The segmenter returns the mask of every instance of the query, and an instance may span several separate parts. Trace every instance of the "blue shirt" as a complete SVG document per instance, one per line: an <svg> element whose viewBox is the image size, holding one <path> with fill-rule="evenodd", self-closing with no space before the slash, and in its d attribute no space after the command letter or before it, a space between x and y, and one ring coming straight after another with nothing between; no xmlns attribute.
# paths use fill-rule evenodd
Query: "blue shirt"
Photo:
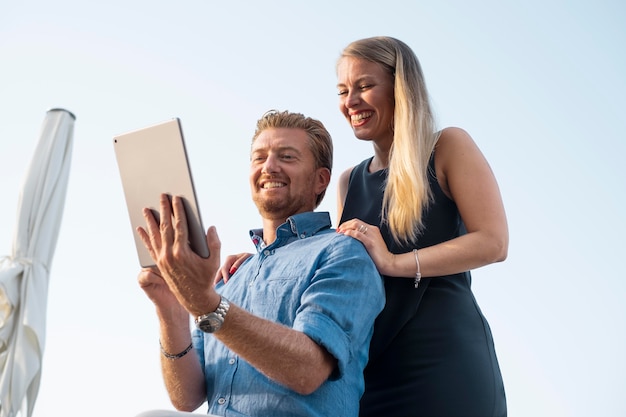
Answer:
<svg viewBox="0 0 626 417"><path fill-rule="evenodd" d="M301 395L266 377L212 336L195 329L193 336L194 345L199 355L207 382L208 412L216 415L268 417L292 416L357 416L360 398L364 391L363 370L367 361L374 320L384 306L384 291L381 277L361 242L330 229L330 217L328 213L307 212L292 216L278 228L276 240L266 247L261 237L262 230L252 230L250 234L258 253L247 259L227 284L219 283L216 290L233 303L255 315L302 332L329 351L337 360L338 366L329 379L310 395Z"/></svg>

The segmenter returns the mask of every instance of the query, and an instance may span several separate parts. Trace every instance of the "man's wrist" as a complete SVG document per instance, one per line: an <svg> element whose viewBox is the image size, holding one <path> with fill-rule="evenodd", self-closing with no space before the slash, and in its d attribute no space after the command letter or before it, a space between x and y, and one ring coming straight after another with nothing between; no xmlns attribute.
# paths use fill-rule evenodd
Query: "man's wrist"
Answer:
<svg viewBox="0 0 626 417"><path fill-rule="evenodd" d="M181 327L189 324L189 313L184 307L177 303L176 305L172 305L165 307L161 306L157 306L157 315L159 318L160 322L167 326Z"/></svg>
<svg viewBox="0 0 626 417"><path fill-rule="evenodd" d="M195 318L199 316L213 312L218 308L222 298L218 293L212 291L212 294L206 297L205 302L201 303L189 310L189 314Z"/></svg>
<svg viewBox="0 0 626 417"><path fill-rule="evenodd" d="M213 333L221 329L227 314L230 308L230 303L225 297L221 297L220 302L215 310L213 311L196 317L195 322L197 328L204 332L209 333Z"/></svg>
<svg viewBox="0 0 626 417"><path fill-rule="evenodd" d="M179 359L185 356L193 347L193 343L191 341L189 344L186 348L178 353L174 354L167 352L159 339L159 343L160 349L164 357L168 359L174 360Z"/></svg>

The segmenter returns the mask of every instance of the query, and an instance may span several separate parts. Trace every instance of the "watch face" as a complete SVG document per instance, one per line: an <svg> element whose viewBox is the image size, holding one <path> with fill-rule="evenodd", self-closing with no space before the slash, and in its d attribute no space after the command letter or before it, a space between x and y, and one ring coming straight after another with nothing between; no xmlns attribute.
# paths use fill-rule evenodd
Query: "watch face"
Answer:
<svg viewBox="0 0 626 417"><path fill-rule="evenodd" d="M226 315L229 309L230 305L226 299L222 297L216 311L200 316L196 320L196 326L201 330L208 333L212 333L220 329L224 321Z"/></svg>
<svg viewBox="0 0 626 417"><path fill-rule="evenodd" d="M204 332L211 333L219 330L223 322L223 320L220 316L215 313L210 313L204 317L197 323L197 327Z"/></svg>

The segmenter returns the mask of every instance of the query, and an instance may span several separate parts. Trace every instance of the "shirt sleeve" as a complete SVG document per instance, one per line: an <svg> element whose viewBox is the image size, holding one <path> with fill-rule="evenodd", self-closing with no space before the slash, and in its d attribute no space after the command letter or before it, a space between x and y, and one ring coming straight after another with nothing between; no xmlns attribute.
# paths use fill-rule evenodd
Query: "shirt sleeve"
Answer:
<svg viewBox="0 0 626 417"><path fill-rule="evenodd" d="M344 235L338 234L320 254L317 267L311 279L309 287L304 291L294 324L294 328L305 333L314 341L328 350L338 360L338 368L330 379L338 379L343 375L349 362L353 360L366 362L375 319L384 306L384 291L381 277L363 245L359 241Z"/></svg>
<svg viewBox="0 0 626 417"><path fill-rule="evenodd" d="M192 343L202 367L204 373L205 366L204 349L204 334L198 328L193 328L191 332Z"/></svg>

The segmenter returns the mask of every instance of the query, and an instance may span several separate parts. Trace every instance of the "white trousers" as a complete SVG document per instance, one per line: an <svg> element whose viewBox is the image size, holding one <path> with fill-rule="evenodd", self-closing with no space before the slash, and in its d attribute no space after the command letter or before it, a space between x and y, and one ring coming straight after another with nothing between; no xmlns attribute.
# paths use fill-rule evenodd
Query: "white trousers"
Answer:
<svg viewBox="0 0 626 417"><path fill-rule="evenodd" d="M191 417L195 416L214 417L219 417L212 414L202 414L186 412L175 411L165 410L149 410L151 411L146 411L139 414L135 417Z"/></svg>

